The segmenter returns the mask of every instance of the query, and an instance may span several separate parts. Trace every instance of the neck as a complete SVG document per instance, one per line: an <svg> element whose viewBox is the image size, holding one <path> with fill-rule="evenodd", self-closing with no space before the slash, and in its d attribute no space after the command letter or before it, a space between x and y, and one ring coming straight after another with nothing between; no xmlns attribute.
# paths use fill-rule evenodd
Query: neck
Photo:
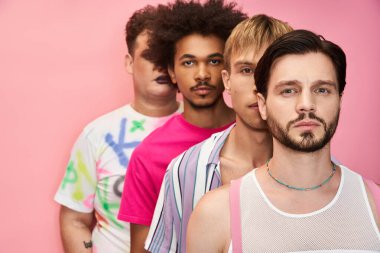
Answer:
<svg viewBox="0 0 380 253"><path fill-rule="evenodd" d="M227 106L222 98L218 100L214 106L205 108L197 108L192 106L188 101L184 100L184 110L183 115L186 121L193 125L203 128L219 128L231 123L235 120L235 114L233 110Z"/></svg>
<svg viewBox="0 0 380 253"><path fill-rule="evenodd" d="M330 145L329 143L324 147L317 151L309 153L295 151L286 147L274 139L273 142L273 156L269 164L270 170L273 175L290 185L297 185L301 187L307 187L321 183L325 179L331 174L332 169L330 149Z"/></svg>
<svg viewBox="0 0 380 253"><path fill-rule="evenodd" d="M272 137L270 133L265 129L265 130L260 129L260 130L249 128L243 123L237 119L235 128L231 132L225 145L226 147L225 151L228 151L229 156L233 156L245 161L249 161L254 169L264 164L271 157L272 153Z"/></svg>
<svg viewBox="0 0 380 253"><path fill-rule="evenodd" d="M160 117L167 116L173 113L178 110L179 104L176 100L175 94L174 96L167 98L169 97L161 98L155 98L155 99L136 96L135 96L133 101L131 102L131 106L138 112L144 115L152 117Z"/></svg>

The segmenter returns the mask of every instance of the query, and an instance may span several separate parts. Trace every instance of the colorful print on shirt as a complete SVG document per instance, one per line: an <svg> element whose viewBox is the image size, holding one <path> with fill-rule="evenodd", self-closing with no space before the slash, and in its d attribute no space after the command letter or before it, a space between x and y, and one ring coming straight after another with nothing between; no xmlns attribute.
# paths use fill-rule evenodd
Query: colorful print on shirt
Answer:
<svg viewBox="0 0 380 253"><path fill-rule="evenodd" d="M134 149L145 137L172 116L156 118L143 115L135 111L129 104L123 107L102 116L86 126L74 145L65 175L56 194L55 199L58 203L76 211L88 213L95 212L97 223L93 231L92 240L97 252L129 252L129 224L117 219L121 196L124 184L124 179L129 160Z"/></svg>

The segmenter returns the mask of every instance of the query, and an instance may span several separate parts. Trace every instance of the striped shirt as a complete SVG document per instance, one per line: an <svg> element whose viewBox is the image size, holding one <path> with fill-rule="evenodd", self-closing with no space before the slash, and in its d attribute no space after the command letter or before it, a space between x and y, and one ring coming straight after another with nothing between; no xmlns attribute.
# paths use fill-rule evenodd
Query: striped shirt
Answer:
<svg viewBox="0 0 380 253"><path fill-rule="evenodd" d="M227 138L235 124L222 132L216 133L204 141L192 147L177 157L170 163L166 172L154 213L153 219L147 239L145 243L145 248L153 253L160 252L186 252L186 234L188 221L193 210L198 202L206 192L219 187L221 183L219 154Z"/></svg>

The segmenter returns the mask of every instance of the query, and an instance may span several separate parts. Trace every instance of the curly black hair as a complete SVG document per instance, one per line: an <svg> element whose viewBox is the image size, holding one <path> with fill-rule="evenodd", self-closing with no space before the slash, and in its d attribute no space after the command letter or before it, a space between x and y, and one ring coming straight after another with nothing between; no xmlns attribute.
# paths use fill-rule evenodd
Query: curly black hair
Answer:
<svg viewBox="0 0 380 253"><path fill-rule="evenodd" d="M132 55L134 54L135 45L137 37L144 31L146 30L150 30L150 26L154 20L156 16L157 8L150 5L148 5L143 8L134 12L132 16L130 18L125 27L126 41L129 53Z"/></svg>
<svg viewBox="0 0 380 253"><path fill-rule="evenodd" d="M198 1L192 0L188 1L182 0L178 0L165 6L160 4L157 8L157 12L156 19L151 29L151 35L148 44L148 49L143 53L143 57L152 62L158 69L166 69L169 67L173 67L174 63L175 46L177 41L191 34L210 35L214 35L226 41L234 27L243 20L247 18L247 15L236 8L237 4L233 2L225 4L224 0L208 0L203 4Z"/></svg>

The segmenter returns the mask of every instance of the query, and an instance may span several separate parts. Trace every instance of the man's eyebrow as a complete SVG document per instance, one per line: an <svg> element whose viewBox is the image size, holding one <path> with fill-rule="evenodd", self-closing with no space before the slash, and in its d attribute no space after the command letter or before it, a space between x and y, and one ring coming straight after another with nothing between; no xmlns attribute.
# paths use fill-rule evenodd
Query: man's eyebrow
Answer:
<svg viewBox="0 0 380 253"><path fill-rule="evenodd" d="M248 65L254 67L256 67L256 64L252 62L248 61L247 61L241 60L243 61L238 61L234 63L234 66L244 65Z"/></svg>
<svg viewBox="0 0 380 253"><path fill-rule="evenodd" d="M193 59L197 58L197 57L191 54L183 54L179 59L179 60L186 59ZM208 55L207 58L223 58L223 54L219 53L215 53Z"/></svg>
<svg viewBox="0 0 380 253"><path fill-rule="evenodd" d="M196 58L194 55L189 54L185 54L183 55L178 59L181 60L187 58L193 59Z"/></svg>
<svg viewBox="0 0 380 253"><path fill-rule="evenodd" d="M301 82L297 80L282 80L284 81L280 81L275 84L275 88L281 87L284 86L292 86L301 84ZM312 83L312 86L325 85L332 86L336 88L337 86L335 82L330 80L317 80Z"/></svg>
<svg viewBox="0 0 380 253"><path fill-rule="evenodd" d="M313 81L313 85L327 85L336 87L337 86L335 82L330 80L318 80L314 82Z"/></svg>
<svg viewBox="0 0 380 253"><path fill-rule="evenodd" d="M208 55L208 58L213 58L218 57L223 58L223 54L219 53L215 53Z"/></svg>
<svg viewBox="0 0 380 253"><path fill-rule="evenodd" d="M300 82L296 80L283 80L285 81L280 81L275 84L275 87L284 86L289 86L299 84Z"/></svg>

